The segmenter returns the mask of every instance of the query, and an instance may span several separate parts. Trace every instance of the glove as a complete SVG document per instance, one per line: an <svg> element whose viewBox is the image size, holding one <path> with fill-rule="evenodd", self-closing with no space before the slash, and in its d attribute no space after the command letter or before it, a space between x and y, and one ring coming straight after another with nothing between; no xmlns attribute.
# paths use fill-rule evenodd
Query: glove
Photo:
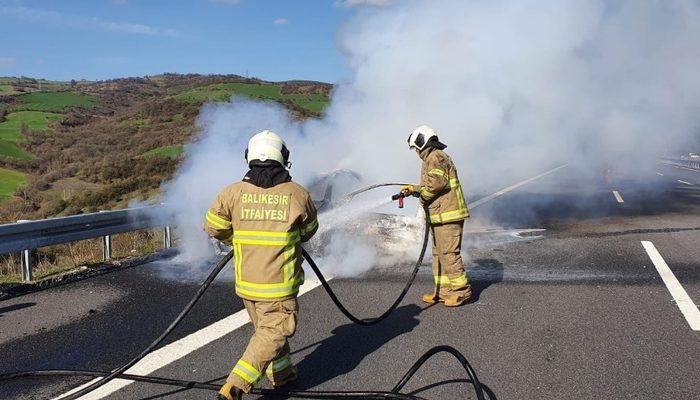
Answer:
<svg viewBox="0 0 700 400"><path fill-rule="evenodd" d="M402 187L402 191L401 192L406 196L412 196L416 197L420 196L420 186L411 184L410 185L406 185Z"/></svg>

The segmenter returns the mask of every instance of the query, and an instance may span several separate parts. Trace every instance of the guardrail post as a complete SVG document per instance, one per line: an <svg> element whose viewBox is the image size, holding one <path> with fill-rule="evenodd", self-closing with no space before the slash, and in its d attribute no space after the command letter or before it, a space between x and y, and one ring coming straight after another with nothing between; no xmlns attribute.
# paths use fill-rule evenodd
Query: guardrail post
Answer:
<svg viewBox="0 0 700 400"><path fill-rule="evenodd" d="M107 236L103 236L103 261L107 261L111 260L112 256L112 242L111 235L105 235Z"/></svg>
<svg viewBox="0 0 700 400"><path fill-rule="evenodd" d="M23 282L28 282L33 280L33 276L32 272L33 266L33 261L32 250L28 249L22 251L21 256L21 273Z"/></svg>
<svg viewBox="0 0 700 400"><path fill-rule="evenodd" d="M33 280L33 261L32 249L26 249L21 252L21 276L23 282L28 282ZM31 222L31 220L17 220L17 223Z"/></svg>
<svg viewBox="0 0 700 400"><path fill-rule="evenodd" d="M171 228L168 224L168 226L165 226L163 230L163 234L164 248L168 249L172 247L172 241Z"/></svg>

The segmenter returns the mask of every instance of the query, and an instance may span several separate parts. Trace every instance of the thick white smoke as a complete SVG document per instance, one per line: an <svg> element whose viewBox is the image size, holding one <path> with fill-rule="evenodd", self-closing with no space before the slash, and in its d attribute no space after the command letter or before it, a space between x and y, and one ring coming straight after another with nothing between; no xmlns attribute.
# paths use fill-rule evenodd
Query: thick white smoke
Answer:
<svg viewBox="0 0 700 400"><path fill-rule="evenodd" d="M250 135L262 129L274 129L288 141L292 154L294 178L304 184L320 173L343 167L359 172L367 182L418 180L419 159L405 145L409 130L424 123L433 126L457 163L466 193L484 191L565 162L594 169L612 162L638 170L653 165L658 154L675 150L696 136L700 114L700 5L695 1L657 1L549 0L537 1L445 0L441 1L398 1L387 7L363 8L341 28L337 39L353 74L349 81L338 85L324 119L296 123L278 106L235 99L229 103L205 105L199 118L200 138L188 148L187 161L178 176L166 187L166 200L177 212L177 222L185 236L184 245L186 256L210 254L201 228L202 216L218 190L244 175L243 149Z"/></svg>

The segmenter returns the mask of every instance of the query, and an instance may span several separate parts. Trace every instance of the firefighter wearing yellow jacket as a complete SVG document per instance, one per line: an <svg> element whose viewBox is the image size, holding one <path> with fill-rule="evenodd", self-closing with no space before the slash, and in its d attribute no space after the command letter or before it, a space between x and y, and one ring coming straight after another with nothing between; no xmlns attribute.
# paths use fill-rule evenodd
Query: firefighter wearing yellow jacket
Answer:
<svg viewBox="0 0 700 400"><path fill-rule="evenodd" d="M292 181L287 169L289 153L283 140L272 131L263 131L251 137L245 153L250 169L241 182L231 184L219 193L206 215L205 229L209 235L234 247L235 292L241 298L253 324L255 331L243 355L238 361L218 395L218 399L229 400L240 399L243 392L248 393L265 374L276 388L296 379L298 372L291 359L288 338L295 334L298 308L297 295L304 278L301 251L301 243L309 240L318 229L316 210L307 190Z"/></svg>
<svg viewBox="0 0 700 400"><path fill-rule="evenodd" d="M429 303L444 302L445 306L459 306L468 301L472 294L470 283L462 264L461 248L464 220L470 216L453 160L443 151L447 146L440 142L434 130L427 126L420 126L413 131L408 139L409 148L414 149L422 160L421 181L420 185L409 185L403 188L405 193L419 195L422 203L427 204L433 240L433 272L435 283L434 293L423 295L423 301Z"/></svg>

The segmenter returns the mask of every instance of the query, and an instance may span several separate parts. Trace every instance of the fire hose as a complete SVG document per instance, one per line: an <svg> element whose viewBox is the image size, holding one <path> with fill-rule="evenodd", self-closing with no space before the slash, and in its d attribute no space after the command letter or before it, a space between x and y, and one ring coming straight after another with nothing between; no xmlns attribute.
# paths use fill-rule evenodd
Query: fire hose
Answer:
<svg viewBox="0 0 700 400"><path fill-rule="evenodd" d="M116 378L188 388L193 388L217 391L219 386L208 383L140 375L126 374L127 370L135 365L160 345L163 341L180 323L206 291L219 273L233 257L233 251L229 251L215 265L208 276L188 303L166 329L154 341L135 357L120 367L111 371L55 370L40 370L22 371L0 375L0 382L12 379L40 376L85 376L96 377L100 379L77 391L62 398L64 400L75 400L99 388ZM478 379L474 370L464 356L455 349L448 346L435 346L424 354L406 373L395 387L390 391L288 391L253 388L251 394L294 398L317 399L347 399L351 398L374 399L399 399L426 400L414 395L400 393L401 389L406 385L424 363L435 354L445 352L454 356L465 370L474 389L478 400L485 400L484 389ZM351 321L362 326L374 325L386 319L400 304L415 280L427 248L430 226L426 209L426 218L422 248L407 283L393 304L382 314L376 318L360 319L352 314L337 297L311 256L302 247L302 254L313 270L336 307ZM405 185L398 183L384 183L370 186L347 195L343 201L349 201L356 195L381 187ZM391 198L394 200L405 197L406 193L399 193Z"/></svg>

